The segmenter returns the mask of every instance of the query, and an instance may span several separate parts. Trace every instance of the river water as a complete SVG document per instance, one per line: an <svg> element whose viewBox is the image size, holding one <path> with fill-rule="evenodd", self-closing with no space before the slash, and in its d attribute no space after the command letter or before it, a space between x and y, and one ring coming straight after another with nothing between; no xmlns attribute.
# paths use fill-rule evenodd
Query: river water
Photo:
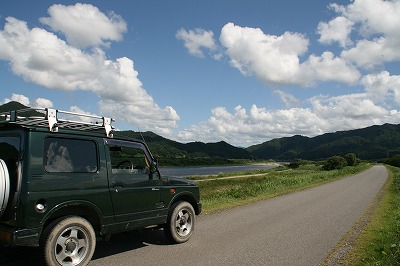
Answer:
<svg viewBox="0 0 400 266"><path fill-rule="evenodd" d="M254 170L270 169L278 166L274 164L255 164L253 165L246 165L224 166L214 166L192 167L160 167L161 176L180 177L178 178L193 176L216 175L223 173L231 173L242 172Z"/></svg>

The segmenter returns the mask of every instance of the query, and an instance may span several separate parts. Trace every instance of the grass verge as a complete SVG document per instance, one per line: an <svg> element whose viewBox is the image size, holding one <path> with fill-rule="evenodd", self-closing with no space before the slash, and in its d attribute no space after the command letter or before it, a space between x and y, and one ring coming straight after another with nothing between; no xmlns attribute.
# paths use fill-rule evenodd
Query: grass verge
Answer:
<svg viewBox="0 0 400 266"><path fill-rule="evenodd" d="M243 177L243 173L237 178L224 179L222 175L215 179L215 176L209 177L209 181L198 182L201 191L203 207L203 213L207 214L242 205L247 204L281 195L311 187L342 178L365 170L372 165L364 163L354 167L348 167L338 170L327 171L321 170L321 166L312 164L303 165L296 169L290 169L286 167L281 167L273 169L259 171L255 171L251 173L245 173L249 176Z"/></svg>
<svg viewBox="0 0 400 266"><path fill-rule="evenodd" d="M356 240L355 245L349 252L340 265L373 265L377 266L396 265L400 265L400 168L388 166L389 174L388 188L376 210L370 218L370 222L366 225L360 237Z"/></svg>

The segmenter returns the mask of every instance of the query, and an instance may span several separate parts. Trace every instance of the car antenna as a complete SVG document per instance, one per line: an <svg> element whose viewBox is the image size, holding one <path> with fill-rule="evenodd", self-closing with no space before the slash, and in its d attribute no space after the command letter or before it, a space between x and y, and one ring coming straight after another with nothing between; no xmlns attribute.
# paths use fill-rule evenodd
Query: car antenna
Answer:
<svg viewBox="0 0 400 266"><path fill-rule="evenodd" d="M139 132L142 139L146 146L147 146L146 140L145 139L139 127L138 128Z"/></svg>

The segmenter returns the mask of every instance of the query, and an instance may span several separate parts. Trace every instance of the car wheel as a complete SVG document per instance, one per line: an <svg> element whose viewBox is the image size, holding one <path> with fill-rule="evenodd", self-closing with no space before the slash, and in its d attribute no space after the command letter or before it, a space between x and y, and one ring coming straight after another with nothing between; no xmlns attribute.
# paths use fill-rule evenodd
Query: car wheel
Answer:
<svg viewBox="0 0 400 266"><path fill-rule="evenodd" d="M0 158L0 219L4 213L6 209L9 197L10 189L10 181L7 166L4 161Z"/></svg>
<svg viewBox="0 0 400 266"><path fill-rule="evenodd" d="M44 262L48 265L62 265L60 266L72 265L76 266L87 265L90 261L94 253L96 242L95 233L90 223L86 220L80 217L70 216L72 217L64 217L55 221L45 229L42 235L41 247L44 255Z"/></svg>
<svg viewBox="0 0 400 266"><path fill-rule="evenodd" d="M181 243L185 242L190 238L193 233L195 224L195 213L193 208L191 204L183 201L184 202L178 202L173 205L170 211L167 222L164 227L164 231L166 236L171 242L176 243Z"/></svg>

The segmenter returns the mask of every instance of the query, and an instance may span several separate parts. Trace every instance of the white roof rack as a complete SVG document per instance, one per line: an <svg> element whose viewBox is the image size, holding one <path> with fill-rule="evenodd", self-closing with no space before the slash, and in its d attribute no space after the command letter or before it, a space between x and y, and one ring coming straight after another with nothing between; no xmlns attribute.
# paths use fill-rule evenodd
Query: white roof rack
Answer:
<svg viewBox="0 0 400 266"><path fill-rule="evenodd" d="M92 131L105 130L107 137L113 137L113 128L111 124L114 120L111 118L70 112L47 108L27 108L18 110L0 113L0 123L8 123L31 126L47 127L52 132L58 132L59 128L73 129L75 130ZM75 117L76 120L72 119Z"/></svg>

